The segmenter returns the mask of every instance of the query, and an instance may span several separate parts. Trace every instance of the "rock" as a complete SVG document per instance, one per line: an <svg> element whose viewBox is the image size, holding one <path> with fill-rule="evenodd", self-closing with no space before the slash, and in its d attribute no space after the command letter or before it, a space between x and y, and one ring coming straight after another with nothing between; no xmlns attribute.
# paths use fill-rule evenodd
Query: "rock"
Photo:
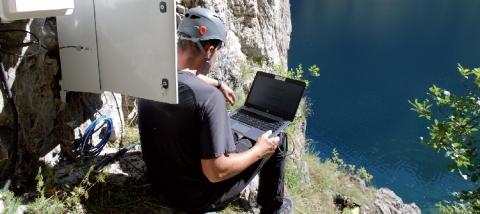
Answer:
<svg viewBox="0 0 480 214"><path fill-rule="evenodd" d="M61 147L59 143L53 150L52 150L43 157L40 158L40 160L45 162L45 163L51 167L54 167L58 162L60 157Z"/></svg>
<svg viewBox="0 0 480 214"><path fill-rule="evenodd" d="M177 29L182 19L182 16L181 15L177 13L176 15Z"/></svg>
<svg viewBox="0 0 480 214"><path fill-rule="evenodd" d="M116 139L120 139L120 137L124 130L124 118L122 107L123 107L122 102L122 96L121 94L104 91L103 96L101 96L103 105L102 105L101 109L99 109L102 114L107 115L111 118L112 118L113 126L113 131L109 139L112 141L116 141ZM106 125L105 128L106 130Z"/></svg>
<svg viewBox="0 0 480 214"><path fill-rule="evenodd" d="M366 185L365 181L362 179L356 176L351 176L350 179L351 181L355 182L357 186L359 186L362 191L365 192L367 188Z"/></svg>
<svg viewBox="0 0 480 214"><path fill-rule="evenodd" d="M26 212L27 210L27 205L19 205L15 213L16 214L22 214Z"/></svg>
<svg viewBox="0 0 480 214"><path fill-rule="evenodd" d="M382 188L375 193L376 202L375 200L374 205L377 213L384 214L402 214L406 213L411 214L420 214L421 212L420 208L414 203L410 204L404 204L401 198L400 198L392 191L388 189Z"/></svg>
<svg viewBox="0 0 480 214"><path fill-rule="evenodd" d="M129 127L130 126L136 123L134 123L137 116L138 109L137 106L137 98L135 97L130 96L126 95L122 95L122 109L124 117L125 128Z"/></svg>
<svg viewBox="0 0 480 214"><path fill-rule="evenodd" d="M119 184L123 184L126 179L131 178L137 180L144 179L145 164L142 158L140 145L137 145L102 170L104 172L108 171L109 174L106 179L112 182ZM73 173L75 169L74 164L70 162L65 161L59 163L56 168L56 173L60 177L59 182L61 184L76 185L84 178L85 174L83 171ZM98 156L94 158L93 163L95 165L101 162L106 158L115 154L120 149L113 148L106 146Z"/></svg>
<svg viewBox="0 0 480 214"><path fill-rule="evenodd" d="M199 6L207 8L216 12L221 16L226 24L228 33L226 45L221 49L219 57L209 76L216 78L220 78L233 89L237 91L242 91L242 79L239 79L240 75L240 67L236 61L239 60L252 60L256 62L264 61L270 64L275 65L283 63L287 68L287 54L290 42L290 36L292 31L290 9L290 4L288 0L274 0L270 1L252 0L230 0L226 1L216 0L208 1L192 1L193 6Z"/></svg>
<svg viewBox="0 0 480 214"><path fill-rule="evenodd" d="M244 198L250 202L250 206L252 207L256 207L256 202L258 191L259 180L259 176L257 174L254 178L241 193L241 194L243 197Z"/></svg>
<svg viewBox="0 0 480 214"><path fill-rule="evenodd" d="M181 14L185 14L186 10L186 8L185 7L181 5L177 5L177 12Z"/></svg>
<svg viewBox="0 0 480 214"><path fill-rule="evenodd" d="M59 93L60 87L58 81L61 77L58 51L48 51L41 48L38 54L29 58L20 58L2 53L0 55L8 72L9 81L19 117L19 166L28 166L36 170L39 163L48 162L52 153L58 146L60 141L71 142L81 137L90 123L95 119L95 112L87 101L92 101L100 110L110 115L117 125L114 125L115 130L111 139L115 139L122 132L117 108L112 95L107 95L74 92L70 103L66 104L61 102ZM56 33L56 18L40 18L29 20L23 20L0 25L0 30L17 29L28 30L37 36L44 46L55 49L58 45ZM13 121L11 111L2 87L2 97L0 105L0 144L6 151L11 151L13 126ZM0 43L7 44L15 44L22 43L24 39L29 40L35 40L29 34L14 32L1 33ZM24 49L24 54L32 54L38 50L37 44ZM22 54L22 48L8 50L17 54ZM121 96L117 95L117 100L121 106ZM41 162L31 160L43 160Z"/></svg>
<svg viewBox="0 0 480 214"><path fill-rule="evenodd" d="M0 213L3 213L4 209L4 203L3 199L0 199ZM1 198L4 196L0 197Z"/></svg>
<svg viewBox="0 0 480 214"><path fill-rule="evenodd" d="M306 183L305 187L306 186L308 189L311 185L310 176L310 173L308 169L308 165L306 161L303 161L302 172L302 173L304 177L303 181L304 179Z"/></svg>

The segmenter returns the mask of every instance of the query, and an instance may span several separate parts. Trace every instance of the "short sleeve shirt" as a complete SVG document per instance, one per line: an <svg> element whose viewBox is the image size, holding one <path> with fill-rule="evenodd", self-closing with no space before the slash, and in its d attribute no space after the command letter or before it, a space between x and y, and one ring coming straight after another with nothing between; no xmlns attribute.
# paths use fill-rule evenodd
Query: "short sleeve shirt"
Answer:
<svg viewBox="0 0 480 214"><path fill-rule="evenodd" d="M148 181L163 192L177 204L187 205L186 212L190 208L194 209L203 207L209 204L211 199L209 191L215 184L210 183L203 173L201 166L201 159L211 159L226 153L234 152L235 147L224 96L218 89L208 84L190 72L182 72L178 71L178 84L179 104L168 104L139 98L138 107L139 128L143 155L147 169L146 176Z"/></svg>

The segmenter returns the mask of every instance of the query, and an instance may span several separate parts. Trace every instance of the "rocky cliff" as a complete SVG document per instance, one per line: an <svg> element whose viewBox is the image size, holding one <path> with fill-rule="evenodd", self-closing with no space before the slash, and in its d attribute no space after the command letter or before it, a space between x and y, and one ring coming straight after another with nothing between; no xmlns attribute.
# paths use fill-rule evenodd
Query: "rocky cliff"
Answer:
<svg viewBox="0 0 480 214"><path fill-rule="evenodd" d="M94 118L94 111L87 102L91 101L102 111L110 115L115 121L115 130L111 139L115 139L121 134L121 123L120 118L127 119L134 105L130 98L116 94L117 103L123 109L117 112L117 106L111 93L94 94L74 92L70 103L66 104L60 101L60 91L59 80L61 79L60 62L58 51L48 51L41 48L38 54L29 58L21 58L14 56L0 53L6 69L19 116L19 164L25 169L36 168L37 160L53 161L51 155L45 156L55 148L59 149L60 141L67 145L72 145L75 139L79 139L85 130ZM260 0L200 1L188 1L189 7L202 6L216 11L223 17L228 28L227 42L210 76L220 78L234 89L241 90L242 79L237 61L242 60L264 61L268 63L277 64L287 61L287 53L289 46L291 29L290 12L290 5L288 0ZM42 44L51 49L58 48L55 18L39 18L41 19L23 20L5 24L0 24L0 30L27 30L37 35ZM6 100L5 91L2 87L2 96L0 100L0 159L4 165L9 157L6 151L10 151L13 122L10 109ZM27 40L35 40L31 35L23 32L1 32L0 37L0 44L17 44ZM3 49L18 54L31 54L37 51L38 46L34 45L27 48ZM185 11L179 10L178 17L181 18Z"/></svg>
<svg viewBox="0 0 480 214"><path fill-rule="evenodd" d="M227 0L229 1L215 0L204 1L198 0L176 0L180 4L190 7L202 7L211 9L218 13L224 20L228 30L226 46L221 51L218 61L212 69L210 75L216 78L220 78L234 89L241 90L242 81L240 71L240 65L236 62L248 60L255 62L264 62L264 64L277 65L283 63L287 66L287 54L290 42L290 35L292 30L289 0ZM184 17L185 6L180 6L177 17L177 23Z"/></svg>

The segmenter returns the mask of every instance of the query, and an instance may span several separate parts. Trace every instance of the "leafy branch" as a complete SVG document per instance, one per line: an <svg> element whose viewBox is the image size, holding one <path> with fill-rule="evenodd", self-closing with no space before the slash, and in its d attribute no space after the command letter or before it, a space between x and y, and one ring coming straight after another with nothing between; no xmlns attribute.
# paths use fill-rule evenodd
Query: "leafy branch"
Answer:
<svg viewBox="0 0 480 214"><path fill-rule="evenodd" d="M476 147L476 143L480 141L476 139L475 134L478 130L478 126L480 122L480 98L478 94L480 91L480 73L478 68L472 70L463 68L459 63L458 68L462 78L462 83L466 90L468 95L464 96L458 96L438 87L434 85L430 89L429 95L435 103L437 112L433 112L431 106L429 98L422 102L415 98L415 102L408 101L413 106L412 110L420 114L419 117L424 117L430 120L434 114L444 118L443 122L434 118L434 124L427 128L429 131L430 139L425 139L420 136L422 144L431 146L439 152L444 149L446 157L454 161L446 167L451 172L458 171L462 178L466 179L470 178L473 183L477 182L480 178L480 161L478 158L479 152ZM473 190L464 190L460 192L450 193L461 203L455 202L445 207L439 202L437 204L442 212L451 212L470 213L473 209L476 213L480 211L480 187ZM473 81L476 85L474 89L470 90L465 81L472 77Z"/></svg>

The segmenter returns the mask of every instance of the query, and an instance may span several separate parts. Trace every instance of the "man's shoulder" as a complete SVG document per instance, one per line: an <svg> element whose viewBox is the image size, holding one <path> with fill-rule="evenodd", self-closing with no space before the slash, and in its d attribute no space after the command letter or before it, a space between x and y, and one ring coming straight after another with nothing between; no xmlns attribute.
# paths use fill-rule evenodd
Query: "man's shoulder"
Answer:
<svg viewBox="0 0 480 214"><path fill-rule="evenodd" d="M216 88L194 75L190 73L186 73L184 74L179 74L178 83L179 81L179 92L186 90L191 91L194 95L198 104L209 104L213 100L218 100L224 102L223 96L221 92Z"/></svg>

